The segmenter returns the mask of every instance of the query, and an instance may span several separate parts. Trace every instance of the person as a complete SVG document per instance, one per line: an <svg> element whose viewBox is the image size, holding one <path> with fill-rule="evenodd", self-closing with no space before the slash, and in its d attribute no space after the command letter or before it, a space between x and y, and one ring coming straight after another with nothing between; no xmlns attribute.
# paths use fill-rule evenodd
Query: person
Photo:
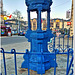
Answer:
<svg viewBox="0 0 75 75"><path fill-rule="evenodd" d="M59 32L58 32L56 34L58 38L61 33Z"/></svg>

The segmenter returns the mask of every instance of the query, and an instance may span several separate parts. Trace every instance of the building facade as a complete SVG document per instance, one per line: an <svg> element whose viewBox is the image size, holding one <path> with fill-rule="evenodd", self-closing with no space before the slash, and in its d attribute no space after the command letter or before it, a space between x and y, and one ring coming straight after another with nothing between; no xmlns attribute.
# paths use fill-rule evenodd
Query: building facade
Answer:
<svg viewBox="0 0 75 75"><path fill-rule="evenodd" d="M4 25L11 27L12 30L16 30L18 33L18 25L20 25L20 30L27 30L28 26L28 25L27 21L21 21L23 20L19 21L16 19L9 19L4 22L8 23Z"/></svg>
<svg viewBox="0 0 75 75"><path fill-rule="evenodd" d="M73 26L74 28L73 21L74 23L73 18L73 0L72 0L72 4L71 15L71 21L70 32L70 36L73 36Z"/></svg>
<svg viewBox="0 0 75 75"><path fill-rule="evenodd" d="M66 23L71 21L70 20L66 20L58 18L54 18L56 19L51 19L50 22L50 28L52 31L56 31L57 30L58 31L62 29L65 29L69 31L70 29L70 25L69 25ZM35 19L31 19L31 28L32 30L36 30L37 28L37 19L33 18ZM41 25L42 24L41 28L42 30L46 30L47 28L47 23L46 19L42 19Z"/></svg>
<svg viewBox="0 0 75 75"><path fill-rule="evenodd" d="M3 12L3 0L0 0L0 13L2 16Z"/></svg>
<svg viewBox="0 0 75 75"><path fill-rule="evenodd" d="M36 30L37 28L37 19L35 18L33 19L31 19L31 30Z"/></svg>
<svg viewBox="0 0 75 75"><path fill-rule="evenodd" d="M3 14L3 0L0 0L0 20L1 18L0 22L1 20L1 25L4 25Z"/></svg>
<svg viewBox="0 0 75 75"><path fill-rule="evenodd" d="M52 30L57 29L58 30L63 28L64 27L63 24L64 26L63 19L61 19L55 18L57 19L52 19L50 20L50 24L51 26L50 27Z"/></svg>

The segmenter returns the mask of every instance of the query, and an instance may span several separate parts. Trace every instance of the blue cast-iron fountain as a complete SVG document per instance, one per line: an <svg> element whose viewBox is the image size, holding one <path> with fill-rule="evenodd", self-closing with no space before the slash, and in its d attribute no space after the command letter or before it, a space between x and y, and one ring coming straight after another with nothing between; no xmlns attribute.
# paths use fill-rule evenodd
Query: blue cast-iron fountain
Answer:
<svg viewBox="0 0 75 75"><path fill-rule="evenodd" d="M53 67L54 69L54 75L56 75L56 66L57 68L56 55L59 54L66 54L67 56L66 70L65 70L66 72L66 74L62 72L62 69L61 71L63 74L68 75L73 75L74 72L73 71L74 64L73 61L74 57L73 52L73 35L71 38L69 35L66 37L67 39L67 45L65 45L65 35L64 34L62 38L59 34L58 40L59 39L59 41L58 41L59 43L55 43L56 41L54 40L57 40L57 36L56 39L54 35L53 37L52 31L50 29L50 7L52 4L52 0L26 0L26 4L28 8L27 7L28 15L28 29L26 34L25 35L27 39L28 37L28 42L32 43L31 44L30 50L26 49L26 54L25 52L21 53L23 52L16 52L16 50L15 49L11 49L10 53L8 49L8 51L4 51L4 49L2 48L0 48L0 53L2 53L3 57L3 61L2 65L3 63L2 67L4 64L4 71L1 71L4 73L0 73L0 75L5 75L3 74L7 75L8 73L7 74L6 62L7 64L6 60L7 60L5 56L5 54L10 54L14 55L14 61L15 71L15 75L18 75L17 70L18 72L17 67L17 60L16 55L19 54L24 54L23 59L24 57L24 60L21 66L21 68L28 68L28 74L26 75L30 75L30 69L36 71L37 71L37 73L42 75L45 74L45 71ZM30 12L32 11L36 11L37 15L37 30L33 31L32 29L31 31L30 15ZM42 30L41 17L41 12L44 12L47 11L47 27L46 31L44 31ZM72 46L69 45L69 38L71 39L72 37ZM60 39L64 40L63 41L61 45L60 41L61 43ZM52 37L52 40L54 41L50 42L49 42ZM62 59L63 63L65 62ZM12 66L10 63L9 66L10 64L12 68ZM10 69L12 70L11 67ZM48 46L49 44L49 48ZM63 65L65 65L64 63ZM63 68L65 69L65 67Z"/></svg>
<svg viewBox="0 0 75 75"><path fill-rule="evenodd" d="M29 53L36 53L33 55L34 54L29 55L29 60L28 58L28 54L25 54L23 58L24 58L24 61L21 66L23 68L28 68L28 59L29 61L29 69L36 71L37 71L38 74L42 73L41 72L41 70L43 74L44 74L46 70L51 69L49 68L54 67L55 60L54 59L54 55L50 54L50 52L48 50L48 43L53 36L52 31L50 29L50 7L52 4L52 0L26 0L27 9L28 15L28 29L25 35L26 38L28 38L28 42L32 43L31 44L31 47ZM37 13L37 30L36 31L32 31L31 29L30 16L30 12L32 11L36 11ZM44 31L42 30L41 17L41 12L44 12L47 11L47 27L46 31ZM41 69L41 57L40 53L47 53L50 55L43 54L42 57L42 63L43 61L42 65L42 71ZM39 54L36 54L37 53ZM57 67L57 64L56 65Z"/></svg>

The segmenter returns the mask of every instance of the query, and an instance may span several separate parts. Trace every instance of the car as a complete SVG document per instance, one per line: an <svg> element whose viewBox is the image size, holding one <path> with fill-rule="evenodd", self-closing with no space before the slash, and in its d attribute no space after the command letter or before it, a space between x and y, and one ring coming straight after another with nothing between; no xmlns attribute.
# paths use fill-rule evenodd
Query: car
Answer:
<svg viewBox="0 0 75 75"><path fill-rule="evenodd" d="M18 33L18 36L24 36L26 32L27 31L20 31L20 33Z"/></svg>
<svg viewBox="0 0 75 75"><path fill-rule="evenodd" d="M17 30L12 30L12 34L15 35L17 35Z"/></svg>

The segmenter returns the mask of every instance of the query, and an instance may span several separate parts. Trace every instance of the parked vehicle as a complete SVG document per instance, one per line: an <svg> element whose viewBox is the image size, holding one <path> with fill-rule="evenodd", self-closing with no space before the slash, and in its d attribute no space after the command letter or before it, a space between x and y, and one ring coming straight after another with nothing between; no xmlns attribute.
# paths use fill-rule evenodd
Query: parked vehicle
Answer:
<svg viewBox="0 0 75 75"><path fill-rule="evenodd" d="M18 33L17 30L12 30L12 34L15 35L19 34Z"/></svg>
<svg viewBox="0 0 75 75"><path fill-rule="evenodd" d="M26 32L27 31L19 31L21 32L17 34L20 36L24 36Z"/></svg>
<svg viewBox="0 0 75 75"><path fill-rule="evenodd" d="M10 27L2 26L1 27L1 36L12 36L11 29Z"/></svg>

